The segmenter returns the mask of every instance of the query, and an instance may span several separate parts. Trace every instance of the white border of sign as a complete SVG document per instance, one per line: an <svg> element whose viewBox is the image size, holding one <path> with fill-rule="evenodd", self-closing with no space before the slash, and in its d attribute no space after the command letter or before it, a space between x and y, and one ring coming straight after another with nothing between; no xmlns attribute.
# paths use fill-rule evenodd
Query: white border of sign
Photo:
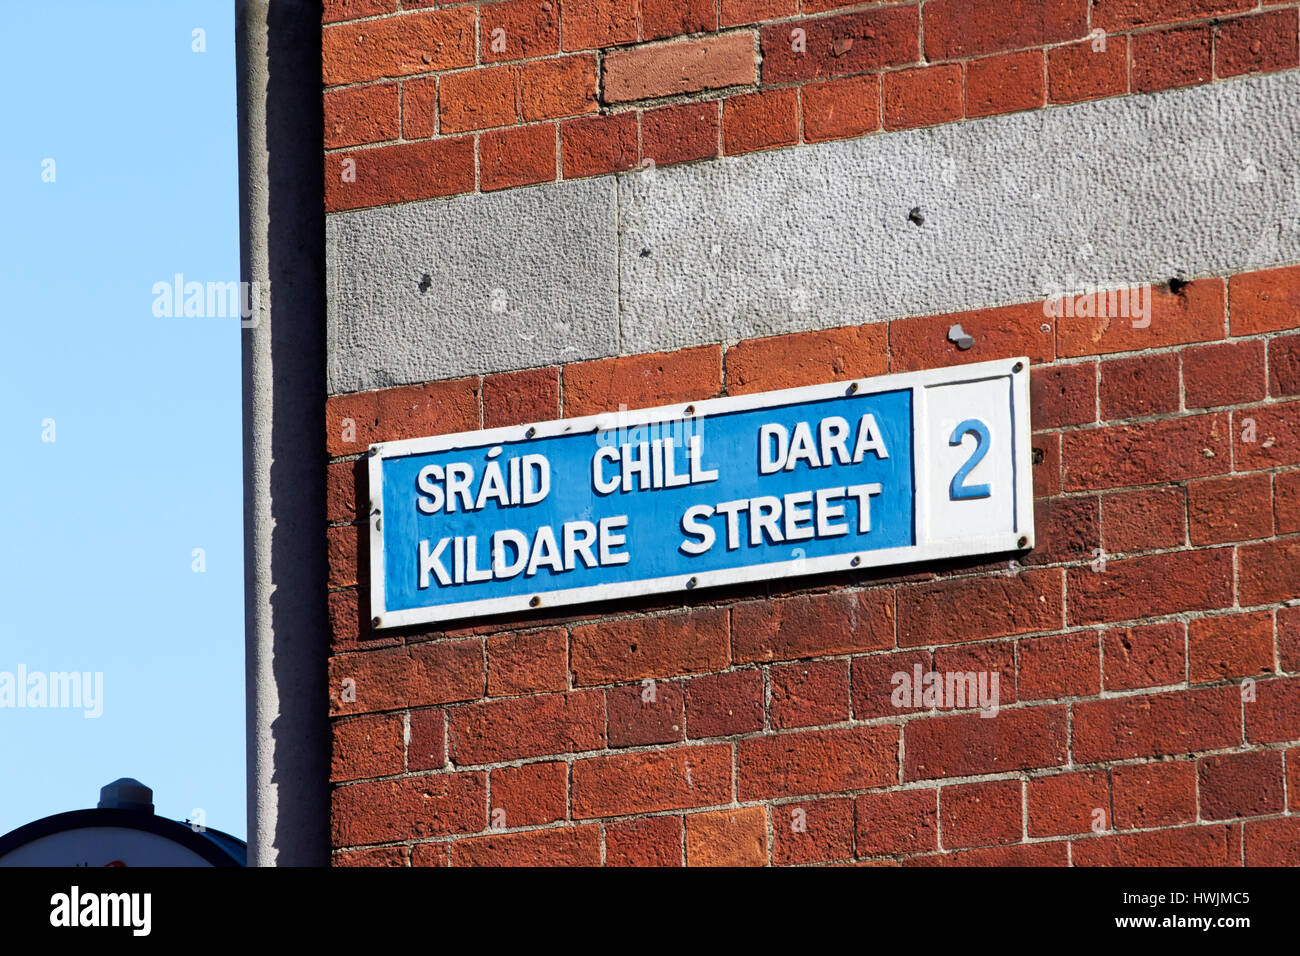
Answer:
<svg viewBox="0 0 1300 956"><path fill-rule="evenodd" d="M1027 550L1034 546L1029 400L1029 359L1021 357L811 386L522 425L373 444L369 450L369 495L371 619L375 628L396 627L531 610L786 577L967 556ZM1010 378L1014 477L1015 529L1011 532L808 559L800 559L703 572L686 579L680 575L391 611L385 609L381 482L383 460L411 455L637 426L736 411L914 388L913 436L921 432L926 423L925 387ZM914 442L916 527L922 528L928 479L927 450L922 442Z"/></svg>

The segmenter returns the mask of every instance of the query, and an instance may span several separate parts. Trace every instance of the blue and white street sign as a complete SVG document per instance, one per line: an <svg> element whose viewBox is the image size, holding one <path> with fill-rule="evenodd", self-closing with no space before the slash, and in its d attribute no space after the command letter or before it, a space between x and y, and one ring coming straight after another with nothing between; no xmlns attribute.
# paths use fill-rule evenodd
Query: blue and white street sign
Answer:
<svg viewBox="0 0 1300 956"><path fill-rule="evenodd" d="M1019 550L1033 546L1028 359L1021 358L639 410L372 445L369 464L372 616L380 628L814 573Z"/></svg>

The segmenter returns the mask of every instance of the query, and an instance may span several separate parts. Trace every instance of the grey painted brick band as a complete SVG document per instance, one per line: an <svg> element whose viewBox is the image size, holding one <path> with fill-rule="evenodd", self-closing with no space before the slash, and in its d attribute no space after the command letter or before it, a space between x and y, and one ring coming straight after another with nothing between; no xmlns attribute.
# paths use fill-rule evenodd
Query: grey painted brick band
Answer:
<svg viewBox="0 0 1300 956"><path fill-rule="evenodd" d="M329 385L331 394L617 354L616 180L605 177L533 188L409 204L327 218Z"/></svg>
<svg viewBox="0 0 1300 956"><path fill-rule="evenodd" d="M1234 270L1300 259L1300 71L1154 93L591 180L337 214L328 217L330 393L825 327L1025 301L1090 283L1152 282L1174 275ZM492 311L493 289L504 291L505 312ZM423 294L415 285L426 271L433 285ZM923 224L908 219L916 206Z"/></svg>

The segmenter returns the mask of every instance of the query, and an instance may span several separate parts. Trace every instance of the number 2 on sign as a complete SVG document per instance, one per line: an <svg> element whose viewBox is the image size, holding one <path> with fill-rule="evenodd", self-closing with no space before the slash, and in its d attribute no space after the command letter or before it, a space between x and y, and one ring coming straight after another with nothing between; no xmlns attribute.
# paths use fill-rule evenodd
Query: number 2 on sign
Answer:
<svg viewBox="0 0 1300 956"><path fill-rule="evenodd" d="M976 419L968 419L958 424L949 438L950 447L961 445L966 434L973 434L977 440L970 456L953 477L950 484L950 498L954 500L975 499L989 497L991 493L990 487L987 483L975 484L965 484L966 480L972 470L977 466L987 453L991 438L987 427L983 422Z"/></svg>

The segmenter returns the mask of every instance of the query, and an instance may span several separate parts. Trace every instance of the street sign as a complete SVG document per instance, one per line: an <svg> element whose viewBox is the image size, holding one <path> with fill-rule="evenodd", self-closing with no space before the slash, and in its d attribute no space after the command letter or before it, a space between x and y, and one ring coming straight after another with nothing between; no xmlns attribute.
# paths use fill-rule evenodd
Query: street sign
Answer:
<svg viewBox="0 0 1300 956"><path fill-rule="evenodd" d="M1033 546L1028 359L1019 358L638 410L372 445L369 459L371 608L376 627L391 627L815 573L1020 550Z"/></svg>

